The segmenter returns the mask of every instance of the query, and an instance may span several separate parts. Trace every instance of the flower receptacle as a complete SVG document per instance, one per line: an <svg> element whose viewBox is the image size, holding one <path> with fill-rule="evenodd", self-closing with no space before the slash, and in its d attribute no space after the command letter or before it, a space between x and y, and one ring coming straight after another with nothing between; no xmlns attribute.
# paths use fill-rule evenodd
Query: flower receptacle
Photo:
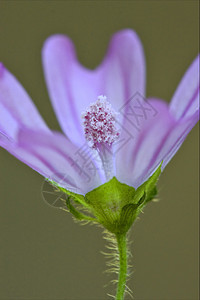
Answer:
<svg viewBox="0 0 200 300"><path fill-rule="evenodd" d="M73 215L74 218L80 221L88 221L100 224L109 231L117 235L126 234L146 204L156 196L157 192L156 186L161 170L161 163L151 177L135 190L134 188L118 181L116 177L114 177L109 181L95 189L87 193L85 196L73 193L62 188L59 188L67 194L66 206Z"/></svg>

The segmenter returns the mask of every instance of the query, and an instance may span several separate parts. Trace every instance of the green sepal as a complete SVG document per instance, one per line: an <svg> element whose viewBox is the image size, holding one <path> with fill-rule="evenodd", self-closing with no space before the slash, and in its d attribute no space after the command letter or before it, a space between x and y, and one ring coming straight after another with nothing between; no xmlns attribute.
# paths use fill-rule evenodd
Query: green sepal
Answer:
<svg viewBox="0 0 200 300"><path fill-rule="evenodd" d="M155 199L155 198L158 193L156 186L151 190L151 192L149 194L148 198L146 199L146 203L154 199Z"/></svg>
<svg viewBox="0 0 200 300"><path fill-rule="evenodd" d="M83 195L72 192L62 187L57 183L51 180L47 180L49 179L46 180L50 182L49 183L58 188L58 189L66 194L67 194L67 196L71 197L73 200L74 201L79 204L85 206L83 207L88 207L87 202L86 204L85 199Z"/></svg>
<svg viewBox="0 0 200 300"><path fill-rule="evenodd" d="M86 201L90 206L93 213L97 219L100 224L101 224L111 232L115 232L119 230L119 226L120 214L123 206L129 203L129 199L133 199L136 190L132 187L122 183L117 180L114 176L110 181L89 192L85 196Z"/></svg>
<svg viewBox="0 0 200 300"><path fill-rule="evenodd" d="M136 218L137 216L137 212L138 204L130 204L132 203L128 204L123 207L120 215L120 219L118 227L118 233L126 233L129 229Z"/></svg>
<svg viewBox="0 0 200 300"><path fill-rule="evenodd" d="M90 205L94 207L101 205L101 206L105 206L113 211L117 211L122 206L126 203L129 203L129 199L133 198L135 194L135 189L132 187L118 181L116 177L113 177L110 181L89 192L85 195L86 202ZM123 202L122 204L122 200L123 198Z"/></svg>
<svg viewBox="0 0 200 300"><path fill-rule="evenodd" d="M142 210L146 203L154 199L157 194L157 190L156 186L161 170L162 163L161 163L152 176L137 189L134 196L132 205L131 203L123 207L121 214L120 223L121 233L126 232L127 232L135 220Z"/></svg>
<svg viewBox="0 0 200 300"><path fill-rule="evenodd" d="M120 216L120 220L118 228L118 233L122 234L127 232L132 225L135 220L141 211L141 210L145 203L145 192L144 194L137 204L131 203L126 205L122 208Z"/></svg>
<svg viewBox="0 0 200 300"><path fill-rule="evenodd" d="M161 172L161 170L162 162L150 178L146 181L140 186L137 188L134 199L134 203L139 203L137 202L141 199L145 191L146 196L145 197L145 202L147 202L151 200L156 196L157 192L156 186L159 176Z"/></svg>
<svg viewBox="0 0 200 300"><path fill-rule="evenodd" d="M118 181L115 176L111 180L89 192L84 196L64 189L57 184L51 181L52 184L68 195L66 202L66 204L69 210L78 221L86 220L101 224L102 225L111 232L117 234L126 233L130 228L135 220L142 210L145 205L156 196L157 192L156 186L161 170L162 162L151 177L139 187L136 190L132 187ZM94 218L86 215L79 211L79 208L82 209L94 217ZM73 206L72 201L76 204L78 204L78 209Z"/></svg>
<svg viewBox="0 0 200 300"><path fill-rule="evenodd" d="M93 213L99 222L106 228L110 231L114 233L122 233L127 232L135 220L142 210L145 205L156 196L157 192L156 186L159 176L161 172L161 164L156 170L153 175L136 190L132 187L127 185L120 182L114 177L108 182L102 185L88 193L85 196L86 201L92 208Z"/></svg>
<svg viewBox="0 0 200 300"><path fill-rule="evenodd" d="M95 219L82 213L75 208L72 204L70 200L70 197L67 197L66 201L66 205L69 210L70 214L71 212L75 219L76 219L80 221L84 221L82 220L89 221L95 221Z"/></svg>

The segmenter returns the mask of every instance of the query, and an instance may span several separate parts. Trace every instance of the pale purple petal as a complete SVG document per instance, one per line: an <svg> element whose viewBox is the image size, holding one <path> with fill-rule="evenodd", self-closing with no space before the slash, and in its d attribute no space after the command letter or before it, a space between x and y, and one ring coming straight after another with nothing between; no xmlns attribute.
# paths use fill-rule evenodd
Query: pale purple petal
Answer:
<svg viewBox="0 0 200 300"><path fill-rule="evenodd" d="M99 68L101 68L102 74L102 79L101 83L102 93L106 95L108 99L116 110L119 111L124 104L133 96L137 93L139 93L143 96L145 96L145 60L142 45L139 38L135 32L131 30L127 29L114 34L110 42L106 56L102 64Z"/></svg>
<svg viewBox="0 0 200 300"><path fill-rule="evenodd" d="M152 106L151 102L147 99L143 98L138 92L133 98L129 100L120 112L120 113L124 115L126 122L122 125L119 126L121 132L120 137L116 144L114 148L116 155L116 169L117 177L123 182L123 178L127 184L132 184L132 174L133 166L135 161L133 155L136 151L137 144L139 139L142 139L142 132L145 128L149 129L152 123L155 123L158 118L160 112L167 111L168 108L166 103L162 101L157 101L155 105Z"/></svg>
<svg viewBox="0 0 200 300"><path fill-rule="evenodd" d="M41 132L26 130L20 130L17 143L1 145L12 154L35 170L40 173L45 177L50 179L58 183L67 189L79 193L84 194L102 184L96 169L92 172L91 168L87 168L87 164L89 164L91 158L88 156L85 166L84 163L77 154L78 148L75 146L61 134L53 132L49 134Z"/></svg>
<svg viewBox="0 0 200 300"><path fill-rule="evenodd" d="M56 35L47 39L44 45L42 53L45 76L46 81L51 100L56 114L62 129L65 133L72 141L80 146L85 142L82 125L81 114L92 101L96 100L101 91L98 88L99 82L97 73L86 69L82 66L79 63L76 56L74 47L70 39L62 35Z"/></svg>
<svg viewBox="0 0 200 300"><path fill-rule="evenodd" d="M5 135L14 139L16 138L17 130L22 127L25 127L37 130L39 129L45 131L49 131L45 123L41 117L29 96L26 92L21 85L11 73L0 63L0 131L2 130Z"/></svg>
<svg viewBox="0 0 200 300"><path fill-rule="evenodd" d="M164 169L168 163L176 153L182 144L189 133L199 120L199 111L197 111L193 114L194 115L187 118L180 120L176 123L176 125L171 134L163 145L159 152L159 154L157 158L157 162L161 156L163 161L162 169Z"/></svg>
<svg viewBox="0 0 200 300"><path fill-rule="evenodd" d="M135 135L135 139L132 140L132 144L129 145L132 151L130 157L130 151L128 157L123 156L123 162L124 168L118 163L118 168L117 176L121 181L131 185L136 188L142 184L152 174L163 160L162 171L180 147L187 135L197 122L199 118L198 111L192 116L179 120L175 120L174 116L169 111L167 103L157 100L149 100L152 105L159 112L155 117L150 119L145 123L143 123L143 127L138 135Z"/></svg>
<svg viewBox="0 0 200 300"><path fill-rule="evenodd" d="M170 104L170 110L177 120L184 117L188 117L194 114L199 108L199 91L200 87L199 74L199 55L194 61L186 72L181 81L176 91L175 92Z"/></svg>
<svg viewBox="0 0 200 300"><path fill-rule="evenodd" d="M132 95L138 91L144 95L145 83L145 68L144 57L142 47L138 37L132 30L125 30L118 33L113 36L109 46L108 51L101 65L94 70L89 70L85 68L78 62L73 44L69 38L62 35L56 35L49 38L46 42L43 49L43 63L46 80L51 100L58 119L63 130L68 137L76 144L81 145L85 142L83 132L81 114L88 107L90 103L96 101L98 96L104 94L112 104L115 109L119 110Z"/></svg>
<svg viewBox="0 0 200 300"><path fill-rule="evenodd" d="M0 139L2 136L6 136L8 140L15 140L18 132L19 127L19 123L17 121L12 115L10 111L3 106L1 102L0 103L0 134L1 132Z"/></svg>
<svg viewBox="0 0 200 300"><path fill-rule="evenodd" d="M154 101L148 100L149 101L141 102L143 106L150 109L146 115L140 114L141 117L137 119L131 116L132 123L128 122L127 123L125 128L126 130L123 129L125 141L127 138L127 143L120 149L116 156L116 173L119 180L135 187L138 179L143 173L146 168L159 144L163 137L172 125L174 121L172 117L169 116L167 104L163 101L158 100ZM126 132L131 133L131 138ZM135 111L139 115L139 111Z"/></svg>
<svg viewBox="0 0 200 300"><path fill-rule="evenodd" d="M135 186L138 186L143 182L148 179L155 170L160 164L163 160L162 169L163 170L178 150L184 141L186 137L194 126L198 120L198 116L197 113L195 117L190 117L187 119L182 120L182 122L179 121L167 131L166 132L162 140L161 138L160 143L157 148L158 149L154 149L154 152L147 164L146 168L144 169L142 173L138 171L138 177L135 181Z"/></svg>

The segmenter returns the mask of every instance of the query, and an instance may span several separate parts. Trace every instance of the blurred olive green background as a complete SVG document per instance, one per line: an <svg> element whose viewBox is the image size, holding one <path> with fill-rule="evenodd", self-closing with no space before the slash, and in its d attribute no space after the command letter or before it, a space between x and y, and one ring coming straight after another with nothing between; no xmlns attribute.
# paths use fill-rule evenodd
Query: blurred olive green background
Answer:
<svg viewBox="0 0 200 300"><path fill-rule="evenodd" d="M155 96L169 101L183 74L198 52L198 1L0 1L0 59L18 78L29 93L50 127L54 129L59 129L58 125L49 101L43 76L41 61L41 48L44 41L51 34L62 33L69 35L75 43L80 61L89 68L93 68L99 64L104 55L111 35L120 29L129 28L135 29L142 41L145 51L147 66L147 96ZM90 226L80 226L74 223L70 215L50 207L42 200L41 191L43 180L41 176L18 161L4 150L0 148L0 300L32 300L56 300L60 299L75 300L81 299L92 300L109 299L106 293L115 291L112 287L102 288L112 278L102 273L105 269L105 260L100 251L105 250L101 229ZM198 136L198 125L190 134L182 147L166 169L159 182L159 203L150 203L133 228L131 235L132 242L131 247L134 272L129 283L136 300L191 300L198 299Z"/></svg>

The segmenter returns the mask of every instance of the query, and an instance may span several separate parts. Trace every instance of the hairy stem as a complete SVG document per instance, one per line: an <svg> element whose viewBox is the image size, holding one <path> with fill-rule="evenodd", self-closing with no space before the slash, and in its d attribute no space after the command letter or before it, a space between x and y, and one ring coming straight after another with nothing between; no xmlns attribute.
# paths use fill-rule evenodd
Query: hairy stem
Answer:
<svg viewBox="0 0 200 300"><path fill-rule="evenodd" d="M119 271L118 284L116 296L116 300L123 300L126 286L127 272L127 243L126 234L122 234L120 235L116 235L118 247L119 255L119 259L120 267Z"/></svg>

